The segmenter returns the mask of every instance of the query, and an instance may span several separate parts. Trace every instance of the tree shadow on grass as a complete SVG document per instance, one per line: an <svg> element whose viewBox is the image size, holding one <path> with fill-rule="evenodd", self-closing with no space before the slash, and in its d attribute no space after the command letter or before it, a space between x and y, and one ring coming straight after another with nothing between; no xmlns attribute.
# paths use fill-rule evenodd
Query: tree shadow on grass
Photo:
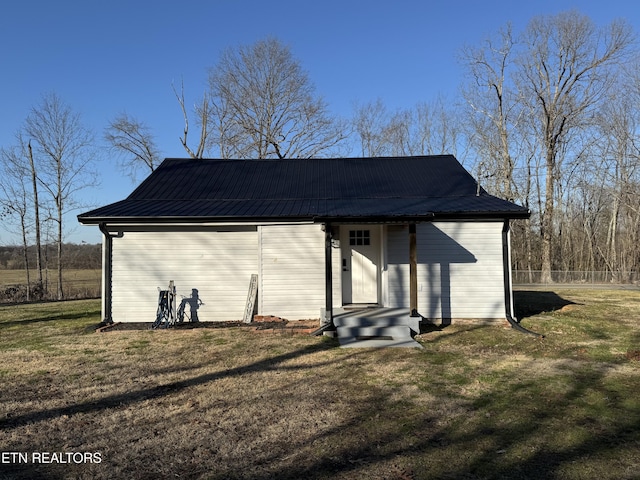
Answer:
<svg viewBox="0 0 640 480"><path fill-rule="evenodd" d="M544 393L540 399L534 400L529 397L545 379L524 377L518 369L506 375L475 398L466 398L458 407L458 420L442 422L443 409L426 409L417 415L413 412L405 415L394 392L380 389L369 401L354 412L350 422L324 435L354 438L353 443L327 455L321 455L296 467L277 472L277 478L328 478L337 472L356 471L364 464L377 464L381 467L401 458L410 459L408 469L400 468L399 473L388 472L379 478L466 478L489 479L534 478L561 478L565 468L602 458L627 465L628 479L640 473L640 465L632 453L640 447L640 409L625 404L627 396L606 380L606 369L575 369L567 366L565 391ZM611 423L603 420L601 408L591 404L594 395L607 399L610 412L627 411ZM383 420L379 412L397 412L399 418ZM447 457L459 453L459 462L447 463ZM589 474L591 466L582 470L580 466L576 471ZM450 449L449 454L438 456L441 449ZM473 456L465 457L464 452L475 451ZM371 420L375 418L375 428L371 428ZM453 411L455 402L447 400L450 404ZM267 475L250 477L265 479ZM369 427L361 430L362 424Z"/></svg>
<svg viewBox="0 0 640 480"><path fill-rule="evenodd" d="M32 412L0 419L0 431L13 429L31 423L45 421L59 417L90 413L117 407L128 406L152 399L160 398L191 387L210 383L224 378L240 376L261 371L277 370L286 371L295 367L282 366L284 362L321 351L336 348L338 344L332 341L322 341L294 351L261 360L253 363L216 372L201 375L143 389L116 394L78 404ZM339 358L328 363L340 362ZM321 366L326 364L317 364Z"/></svg>
<svg viewBox="0 0 640 480"><path fill-rule="evenodd" d="M543 313L557 311L568 305L575 305L576 303L565 299L561 297L556 293L551 291L528 291L520 290L514 292L514 296L515 312L516 318L520 319L537 315Z"/></svg>
<svg viewBox="0 0 640 480"><path fill-rule="evenodd" d="M172 477L220 479L281 479L368 478L372 479L463 478L471 479L562 478L569 468L572 478L612 478L579 468L582 463L608 458L615 472L622 473L621 463L626 462L627 478L636 478L640 465L630 458L634 448L640 448L640 411L635 403L628 401L636 376L620 386L607 381L605 368L596 368L568 362L547 373L528 374L529 365L498 374L499 378L467 375L459 383L430 367L411 372L412 381L397 388L393 376L385 380L368 371L386 359L390 363L387 367L400 374L408 361L424 361L424 354L395 353L400 363L394 364L391 349L384 357L362 350L329 356L327 360L305 365L289 365L288 361L315 353L334 349L338 343L323 341L236 367L74 405L25 414L0 421L0 429L7 430L60 416L96 412L113 407L136 406L148 399L158 399L191 387L205 386L215 388L215 381L261 372L290 372L297 369L309 369L309 375L279 385L264 399L255 392L246 402L260 401L274 413L254 430L261 433L274 425L283 412L271 407L289 396L299 403L323 394L323 412L347 406L349 411L338 411L339 418L324 428L322 423L308 434L292 437L281 435L259 442L254 435L246 438L260 450L231 451L232 457L224 457L211 450L211 459L195 458L203 470L194 472L194 463L174 463L171 450L161 462L150 453L125 467L131 478L167 478L170 463ZM305 421L314 422L314 410L294 410L293 415L305 415ZM252 431L246 423L252 419L237 419L232 428ZM364 375L354 375L348 365L362 365ZM197 448L197 434L194 430L193 439L180 447ZM229 405L230 416L247 404ZM305 394L304 385L309 382L318 387ZM576 472L596 474L577 477ZM331 365L330 370L313 369ZM465 367L461 365L452 364L451 369ZM146 476L137 475L145 469Z"/></svg>
<svg viewBox="0 0 640 480"><path fill-rule="evenodd" d="M578 371L567 380L568 389L562 393L551 394L539 402L526 398L536 387L536 378L522 379L521 372L515 371L475 398L450 398L443 392L435 396L442 401L442 408L404 409L403 402L392 389L372 388L370 396L353 409L345 422L319 434L311 442L327 447L306 458L302 452L285 466L277 453L263 462L264 473L224 469L209 478L265 480L270 478L289 479L359 478L410 479L472 478L477 479L562 478L565 467L571 468L585 461L614 457L624 449L627 463L634 445L640 445L640 412L623 406L625 398L608 386L602 371ZM596 411L584 405L584 397L595 392L609 398L611 409L626 408L631 415L610 425L595 416ZM291 443L291 456L303 451L307 445ZM448 407L452 410L452 419L442 421ZM640 466L630 463L628 471L640 472ZM593 435L585 435L585 430L592 430ZM589 472L589 467L582 471L579 466L577 472ZM574 419L566 424L568 416Z"/></svg>
<svg viewBox="0 0 640 480"><path fill-rule="evenodd" d="M573 478L613 478L599 473L606 472L606 465L597 467L595 460L612 461L612 473L625 471L629 474L618 478L637 478L640 466L631 454L640 446L640 411L626 404L626 396L605 379L606 370L576 368L568 363L565 374L566 388L551 392L542 392L541 398L531 399L530 394L538 389L539 378L523 376L519 369L504 375L500 380L488 385L478 395L460 396L458 389L435 388L426 396L432 399L428 407L412 404L409 398L384 383L371 385L368 381L366 391L352 392L360 401L349 402L351 409L329 428L317 428L315 432L289 438L274 437L259 443L254 436L246 440L264 448L243 455L230 449L233 456L198 460L203 469L194 472L194 464L172 463L172 452L160 463L140 457L138 466L133 463L126 467L132 478L168 478L167 464L171 463L171 477L189 478L266 480L271 478L317 480L330 478L411 479L455 479L562 478L567 473ZM300 355L333 347L323 343L216 374L198 376L188 380L171 384L174 389L203 384L227 375L238 375L263 370L292 368L281 364ZM598 417L599 410L584 400L596 394L608 398L610 412L625 410L627 415L618 414L615 422L610 423ZM362 384L354 377L344 378L327 371L313 380L322 386L321 391L331 390L338 378L351 385L337 395L343 395ZM292 395L304 402L299 383L309 381L303 377L278 390L283 395ZM372 355L365 350L335 359L330 363L351 359L358 363L372 361ZM431 383L430 372L426 370L414 380L421 385ZM266 431L278 421L276 409L273 422L261 426ZM242 419L238 419L233 428L247 428ZM309 411L307 421L314 422L314 411ZM138 476L145 468L146 476ZM335 408L329 403L325 409Z"/></svg>
<svg viewBox="0 0 640 480"><path fill-rule="evenodd" d="M81 320L92 316L99 317L100 315L100 308L92 309L92 310L75 313L68 313L62 312L31 318L16 320L4 321L0 322L0 329L13 327L16 326L25 326L35 324L59 321ZM93 323L90 329L95 330Z"/></svg>

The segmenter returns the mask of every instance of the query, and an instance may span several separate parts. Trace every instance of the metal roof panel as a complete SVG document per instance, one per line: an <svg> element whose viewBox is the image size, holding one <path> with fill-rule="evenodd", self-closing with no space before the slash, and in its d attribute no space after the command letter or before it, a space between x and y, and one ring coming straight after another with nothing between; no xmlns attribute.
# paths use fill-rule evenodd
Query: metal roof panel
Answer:
<svg viewBox="0 0 640 480"><path fill-rule="evenodd" d="M503 218L526 218L530 214L525 208L490 195L478 186L473 178L452 155L434 156L333 159L231 160L167 159L124 200L78 215L81 223L97 223L103 221L158 219L182 219L186 221L221 218L241 221L265 219L316 218L373 218L471 216L497 216Z"/></svg>

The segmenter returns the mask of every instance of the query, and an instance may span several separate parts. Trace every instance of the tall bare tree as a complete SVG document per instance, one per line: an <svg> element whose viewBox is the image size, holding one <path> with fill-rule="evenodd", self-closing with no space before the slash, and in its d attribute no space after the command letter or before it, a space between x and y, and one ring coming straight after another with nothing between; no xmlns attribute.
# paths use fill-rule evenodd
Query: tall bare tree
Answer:
<svg viewBox="0 0 640 480"><path fill-rule="evenodd" d="M137 173L140 169L152 171L158 166L161 160L161 154L156 146L154 138L150 128L144 123L126 113L121 113L111 120L105 130L104 135L105 139L116 153L120 155L121 161L120 166L130 177L135 178Z"/></svg>
<svg viewBox="0 0 640 480"><path fill-rule="evenodd" d="M499 34L497 39L489 38L479 46L468 46L463 49L461 57L469 75L469 83L463 87L463 95L471 112L468 118L471 141L480 157L480 165L496 177L496 194L511 201L515 200L514 187L514 171L516 159L512 152L518 143L514 139L523 113L523 109L509 76L514 52L515 41L511 26L507 25Z"/></svg>
<svg viewBox="0 0 640 480"><path fill-rule="evenodd" d="M36 252L36 265L38 280L36 291L41 296L45 294L45 289L43 281L42 250L41 224L40 217L40 207L37 174L31 143L29 140L26 148L29 165L29 170L31 183L32 201L34 216L35 242ZM20 133L19 136L20 144L24 152L24 142Z"/></svg>
<svg viewBox="0 0 640 480"><path fill-rule="evenodd" d="M519 58L518 85L523 99L528 102L534 121L532 125L543 150L545 174L544 206L542 212L542 281L551 283L552 255L555 219L554 215L556 178L561 175L563 156L568 150L568 139L574 130L583 128L611 84L613 68L625 59L633 40L629 25L619 20L601 30L596 28L590 18L572 11L549 17L542 16L534 18L524 33L523 40L524 48Z"/></svg>
<svg viewBox="0 0 640 480"><path fill-rule="evenodd" d="M345 125L329 114L327 104L318 96L307 74L292 54L289 48L274 38L268 38L251 45L228 49L223 52L216 66L211 69L209 77L209 91L202 105L197 111L200 117L207 116L210 129L203 130L223 158L309 158L330 155L346 137Z"/></svg>
<svg viewBox="0 0 640 480"><path fill-rule="evenodd" d="M57 296L61 300L64 296L62 277L63 214L75 207L75 195L78 191L95 185L95 173L90 169L93 159L92 149L94 136L81 123L80 115L76 113L54 93L44 95L40 104L32 108L25 122L24 135L33 140L38 183L50 196L54 204L55 214L52 219L56 224L57 230L58 289Z"/></svg>

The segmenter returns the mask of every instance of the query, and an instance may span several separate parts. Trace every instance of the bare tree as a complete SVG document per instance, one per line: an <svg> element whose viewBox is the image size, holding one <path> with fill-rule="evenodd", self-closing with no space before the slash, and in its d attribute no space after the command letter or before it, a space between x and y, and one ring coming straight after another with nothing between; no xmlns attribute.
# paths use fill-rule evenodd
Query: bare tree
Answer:
<svg viewBox="0 0 640 480"><path fill-rule="evenodd" d="M414 124L412 131L413 136L411 155L433 155L452 154L458 156L460 147L466 151L467 139L464 134L456 107L452 105L448 105L443 97L439 96L432 101L418 103L411 112ZM464 162L464 157L459 159Z"/></svg>
<svg viewBox="0 0 640 480"><path fill-rule="evenodd" d="M76 206L74 196L78 191L95 185L95 176L90 168L93 158L91 150L93 138L90 132L82 125L79 114L73 112L57 95L52 93L44 96L40 104L32 109L25 122L24 134L33 140L37 161L37 179L40 186L50 195L55 207L55 215L52 219L57 224L58 294L58 300L64 297L62 276L63 214Z"/></svg>
<svg viewBox="0 0 640 480"><path fill-rule="evenodd" d="M148 168L151 172L157 167L161 160L161 155L156 146L154 138L150 129L147 125L133 117L125 113L121 113L109 122L104 134L105 139L110 145L114 151L120 155L121 159L120 167L131 177L135 178L140 168L145 170Z"/></svg>
<svg viewBox="0 0 640 480"><path fill-rule="evenodd" d="M455 154L462 139L461 131L459 123L455 121L455 115L446 107L441 97L432 102L416 104L413 108L399 109L393 113L389 111L381 99L363 104L356 104L352 124L360 142L360 148L362 156L381 156L390 155L397 156L450 154Z"/></svg>
<svg viewBox="0 0 640 480"><path fill-rule="evenodd" d="M268 38L251 45L228 49L223 52L217 65L209 73L209 93L198 112L202 118L207 117L212 133L211 140L224 158L310 158L330 154L346 137L345 126L329 115L327 106L323 99L315 94L314 88L306 73L287 47L274 38ZM211 132L205 128L206 137Z"/></svg>
<svg viewBox="0 0 640 480"><path fill-rule="evenodd" d="M180 138L180 142L185 150L191 158L201 159L204 155L211 145L211 128L210 124L214 121L211 117L210 112L212 106L209 100L209 94L205 92L199 105L194 105L194 111L196 115L196 122L200 129L200 134L197 147L195 151L189 146L188 137L190 128L189 113L185 103L184 90L184 83L182 82L179 94L174 85L171 86L181 108L185 125L183 130L183 134Z"/></svg>
<svg viewBox="0 0 640 480"><path fill-rule="evenodd" d="M582 128L610 85L613 67L625 57L632 42L632 36L628 25L622 22L614 22L600 32L586 16L573 11L550 17L536 17L530 23L523 37L524 49L519 59L518 83L522 98L530 101L530 108L534 115L533 127L542 146L546 173L542 222L542 281L551 283L552 252L554 229L555 181L561 173L563 153L567 151L567 140L573 130Z"/></svg>
<svg viewBox="0 0 640 480"><path fill-rule="evenodd" d="M523 33L515 34L509 25L478 47L467 47L461 54L468 73L463 95L470 109L468 117L469 135L483 174L494 179L489 186L498 195L536 207L527 228L518 228L514 253L528 259L527 264L531 270L532 258L542 270L542 281L550 283L552 267L569 269L602 268L607 256L613 257L612 245L602 246L603 231L602 218L612 215L611 238L615 238L616 210L619 206L614 199L608 198L609 181L616 164L604 146L612 145L613 125L595 131L597 113L607 101L606 96L614 91L612 82L622 75L621 67L632 51L633 39L629 26L623 22L614 22L600 30L586 17L572 10L555 16L534 18Z"/></svg>
<svg viewBox="0 0 640 480"><path fill-rule="evenodd" d="M33 204L29 195L28 178L28 172L23 162L23 157L17 148L0 149L0 205L4 214L17 217L22 241L23 261L27 284L26 293L26 300L31 301L31 285L30 268L28 258L28 248L29 244L28 229L31 219L29 213Z"/></svg>
<svg viewBox="0 0 640 480"><path fill-rule="evenodd" d="M471 111L469 122L470 137L480 157L480 163L484 169L488 169L498 180L495 194L512 201L516 198L513 191L515 161L512 151L515 143L513 139L514 132L519 126L523 110L514 87L508 77L511 65L515 41L509 24L505 29L501 30L497 39L488 39L479 47L465 47L462 51L462 60L469 74L469 83L463 89L463 95Z"/></svg>
<svg viewBox="0 0 640 480"><path fill-rule="evenodd" d="M633 227L640 212L639 190L640 184L640 158L638 146L640 138L640 84L636 83L635 72L626 72L620 84L604 103L597 115L597 132L599 140L594 146L599 160L597 178L602 179L601 195L605 196L607 215L602 217L609 219L605 226L607 234L601 236L598 246L598 251L606 264L606 268L612 272L613 276L621 281L629 277L629 273L640 264L640 251L637 240L639 230ZM621 91L627 92L626 95L615 94Z"/></svg>
<svg viewBox="0 0 640 480"><path fill-rule="evenodd" d="M42 243L41 234L40 211L40 205L38 189L37 173L30 140L27 144L27 153L29 164L29 168L32 192L32 202L34 213L34 221L36 248L36 265L38 277L37 289L37 293L42 296L46 293L43 281L42 262ZM20 136L20 144L25 145L20 134Z"/></svg>
<svg viewBox="0 0 640 480"><path fill-rule="evenodd" d="M389 129L390 115L381 99L377 99L376 101L363 104L356 104L354 108L353 127L360 141L361 155L365 157L372 157L388 155L390 146Z"/></svg>
<svg viewBox="0 0 640 480"><path fill-rule="evenodd" d="M3 202L6 210L19 217L24 248L26 249L28 227L32 225L35 233L35 254L37 278L36 283L32 290L37 297L44 295L41 230L40 217L40 201L36 168L31 143L25 140L22 131L18 131L16 135L17 145L1 150L3 172L1 181L3 193ZM25 269L27 277L27 288L31 291L29 266L25 256Z"/></svg>

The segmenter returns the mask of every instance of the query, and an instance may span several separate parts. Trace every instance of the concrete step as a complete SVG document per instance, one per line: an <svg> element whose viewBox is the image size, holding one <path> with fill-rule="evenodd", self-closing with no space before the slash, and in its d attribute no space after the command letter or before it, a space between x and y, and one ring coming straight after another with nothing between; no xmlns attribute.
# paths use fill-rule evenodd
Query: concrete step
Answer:
<svg viewBox="0 0 640 480"><path fill-rule="evenodd" d="M420 325L421 317L410 317L408 312L395 314L368 312L358 312L354 313L346 313L338 315L334 317L334 324L338 327L366 327L370 326L383 327L406 326L416 334L420 333Z"/></svg>
<svg viewBox="0 0 640 480"><path fill-rule="evenodd" d="M380 337L403 338L411 338L411 330L406 326L398 325L394 326L374 325L359 326L353 325L341 326L337 327L338 337Z"/></svg>
<svg viewBox="0 0 640 480"><path fill-rule="evenodd" d="M390 326L367 325L365 326L343 326L337 327L337 334L341 347L368 348L397 347L404 347L423 348L420 344L413 339L411 335L411 331L409 327L400 325Z"/></svg>
<svg viewBox="0 0 640 480"><path fill-rule="evenodd" d="M357 316L349 317L343 317L334 318L334 322L337 326L352 327L380 326L381 327L408 326L404 318L378 318L356 317Z"/></svg>

